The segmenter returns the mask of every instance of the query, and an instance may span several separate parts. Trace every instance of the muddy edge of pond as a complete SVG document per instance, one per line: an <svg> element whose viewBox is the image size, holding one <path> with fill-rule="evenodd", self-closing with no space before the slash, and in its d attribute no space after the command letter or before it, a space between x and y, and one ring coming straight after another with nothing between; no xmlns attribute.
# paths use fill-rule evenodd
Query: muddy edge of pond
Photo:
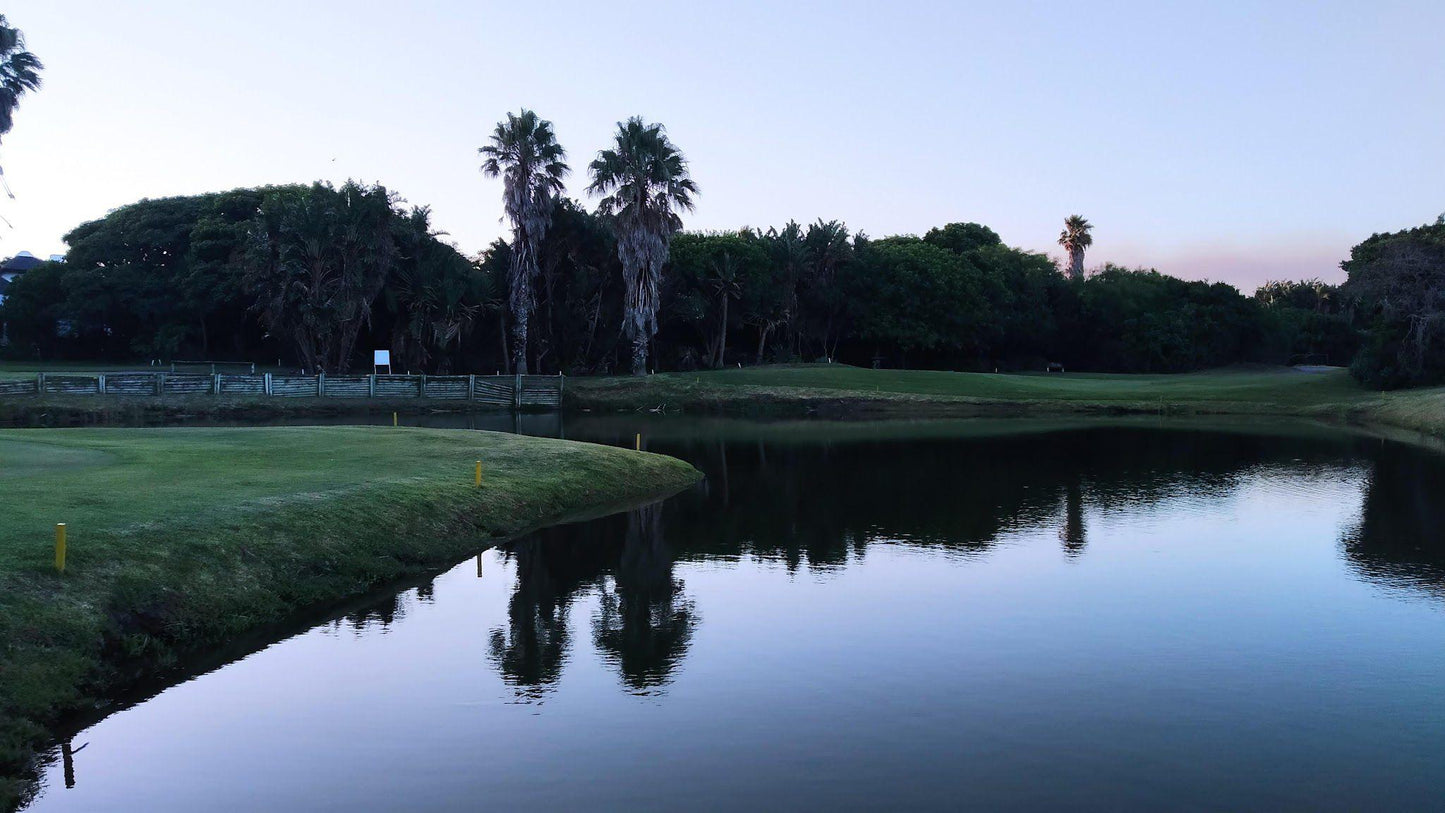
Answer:
<svg viewBox="0 0 1445 813"><path fill-rule="evenodd" d="M53 646L7 647L3 672L51 687L38 693L13 693L0 720L0 810L19 809L36 794L46 752L67 736L145 696L189 677L198 667L204 672L316 623L318 619L418 577L432 575L484 550L541 528L610 513L667 498L703 478L695 467L670 457L547 439L516 438L524 443L565 444L575 463L586 457L588 466L561 466L545 449L540 457L548 471L520 471L522 481L501 494L454 489L441 496L433 486L383 488L308 501L302 506L270 512L264 531L269 535L294 536L293 550L316 550L315 555L276 569L261 562L251 579L265 587L255 592L260 606L210 606L204 601L166 602L163 593L186 590L186 578L138 592L117 588L86 599L100 609L90 634L64 637ZM320 529L328 529L358 553L343 562L334 561L336 546L307 547ZM31 637L47 624L45 618L18 621L10 633ZM55 681L72 674L83 675L78 685L56 686ZM358 503L385 502L384 517ZM51 574L18 573L16 579L49 579ZM198 578L225 578L225 572L208 572ZM222 569L231 557L219 555L213 560Z"/></svg>

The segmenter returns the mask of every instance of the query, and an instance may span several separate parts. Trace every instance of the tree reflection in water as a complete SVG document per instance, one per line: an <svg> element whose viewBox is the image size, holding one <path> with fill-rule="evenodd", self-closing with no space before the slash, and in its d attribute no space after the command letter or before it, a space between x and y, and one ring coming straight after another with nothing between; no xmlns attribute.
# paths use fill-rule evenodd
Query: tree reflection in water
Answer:
<svg viewBox="0 0 1445 813"><path fill-rule="evenodd" d="M652 505L628 513L625 541L612 589L602 593L599 609L593 620L593 630L597 646L619 670L624 684L633 692L648 693L666 684L685 654L697 621L694 605L683 594L683 583L673 575L673 557L664 540L661 505Z"/></svg>
<svg viewBox="0 0 1445 813"><path fill-rule="evenodd" d="M525 699L542 699L558 682L572 645L570 609L582 596L597 595L599 605L592 622L593 642L603 658L617 668L625 685L631 690L652 692L665 684L686 651L696 619L693 604L682 595L682 583L673 576L673 555L664 539L662 506L654 505L590 522L547 529L509 546L503 552L516 565L516 583L509 602L507 628L490 632L490 658L508 683Z"/></svg>
<svg viewBox="0 0 1445 813"><path fill-rule="evenodd" d="M900 544L943 548L966 557L985 556L1005 534L1034 531L1056 533L1064 557L1077 562L1088 556L1090 518L1149 510L1167 501L1186 509L1232 499L1245 484L1284 479L1305 488L1318 477L1368 479L1360 522L1343 533L1346 560L1364 579L1445 594L1445 499L1445 465L1438 454L1334 433L1292 436L1108 427L960 438L771 441L692 431L649 440L651 449L691 461L708 475L699 488L661 504L596 521L545 530L507 548L517 577L505 628L491 632L490 659L523 697L541 697L559 681L576 632L568 612L581 596L595 596L590 643L631 692L653 693L676 677L701 618L675 572L675 562L729 562L745 557L777 562L788 570L826 571L860 560L871 545ZM632 443L635 426L607 433L572 431L574 438Z"/></svg>
<svg viewBox="0 0 1445 813"><path fill-rule="evenodd" d="M1366 579L1395 589L1422 590L1445 599L1445 474L1441 454L1404 446L1388 445L1379 449L1372 464L1359 521L1343 535L1342 548L1351 566Z"/></svg>

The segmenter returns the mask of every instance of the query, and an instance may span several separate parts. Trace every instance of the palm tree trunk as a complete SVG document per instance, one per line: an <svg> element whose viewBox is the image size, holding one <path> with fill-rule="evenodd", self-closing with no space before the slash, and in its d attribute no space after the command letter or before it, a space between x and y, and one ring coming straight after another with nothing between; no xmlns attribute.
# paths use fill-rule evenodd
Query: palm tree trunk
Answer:
<svg viewBox="0 0 1445 813"><path fill-rule="evenodd" d="M512 348L513 370L515 374L528 375L527 349L528 341L528 317L524 309L514 313L514 318L512 326Z"/></svg>
<svg viewBox="0 0 1445 813"><path fill-rule="evenodd" d="M725 293L722 300L721 319L718 338L716 348L716 356L713 368L721 368L725 361L725 347L727 331L728 306L729 298Z"/></svg>
<svg viewBox="0 0 1445 813"><path fill-rule="evenodd" d="M1084 253L1082 249L1076 248L1070 251L1070 269L1069 273L1071 278L1077 280L1082 280L1084 276Z"/></svg>
<svg viewBox="0 0 1445 813"><path fill-rule="evenodd" d="M649 338L644 331L639 330L633 338L632 367L633 375L641 376L646 374L647 348Z"/></svg>
<svg viewBox="0 0 1445 813"><path fill-rule="evenodd" d="M510 357L510 350L507 335L507 324L505 308L500 308L498 316L500 356L500 360L505 372L510 374L511 370L509 369Z"/></svg>

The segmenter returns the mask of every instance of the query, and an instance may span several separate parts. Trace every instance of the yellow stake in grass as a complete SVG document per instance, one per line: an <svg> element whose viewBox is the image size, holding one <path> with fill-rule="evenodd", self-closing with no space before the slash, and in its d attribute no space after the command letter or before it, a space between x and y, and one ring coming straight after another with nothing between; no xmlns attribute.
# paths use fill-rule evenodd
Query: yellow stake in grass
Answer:
<svg viewBox="0 0 1445 813"><path fill-rule="evenodd" d="M640 433L635 435L635 450L640 452L641 448L641 438Z"/></svg>
<svg viewBox="0 0 1445 813"><path fill-rule="evenodd" d="M55 566L58 572L64 573L66 563L67 542L66 537L67 526L66 523L57 523L55 530Z"/></svg>
<svg viewBox="0 0 1445 813"><path fill-rule="evenodd" d="M479 487L482 482L482 463L479 459L475 464L475 485Z"/></svg>
<svg viewBox="0 0 1445 813"><path fill-rule="evenodd" d="M395 428L398 424L398 421L397 412L393 412L393 425Z"/></svg>

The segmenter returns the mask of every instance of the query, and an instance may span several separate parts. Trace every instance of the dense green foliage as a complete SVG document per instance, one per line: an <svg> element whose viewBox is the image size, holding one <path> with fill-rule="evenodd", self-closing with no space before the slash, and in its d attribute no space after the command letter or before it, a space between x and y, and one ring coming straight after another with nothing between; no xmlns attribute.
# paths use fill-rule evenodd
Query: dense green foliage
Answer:
<svg viewBox="0 0 1445 813"><path fill-rule="evenodd" d="M1445 382L1445 214L1433 224L1394 233L1374 235L1353 248L1350 259L1343 264L1349 278L1343 290L1361 305L1360 319L1369 325L1367 340L1351 368L1355 376L1367 384L1381 389Z"/></svg>
<svg viewBox="0 0 1445 813"><path fill-rule="evenodd" d="M1069 278L1046 256L1009 247L984 225L954 223L916 235L870 239L833 220L730 232L666 235L667 261L652 275L650 253L625 275L619 212L592 212L565 197L555 202L531 272L526 347L513 348L507 291L515 273L512 243L499 241L471 261L431 231L426 209L405 209L382 187L316 184L142 201L72 230L67 263L42 265L13 283L4 310L12 357L47 361L70 358L119 361L159 358L271 361L311 369L364 368L371 348L391 348L398 369L438 372L514 370L513 349L521 349L532 371L595 374L634 369L642 336L653 369L682 371L764 363L830 360L866 366L992 371L1040 370L1052 362L1080 372L1183 372L1243 362L1354 365L1362 380L1381 388L1439 380L1445 365L1445 333L1438 329L1443 225L1372 237L1355 249L1343 289L1317 281L1271 282L1248 297L1228 284L1181 280L1155 271L1108 266L1081 278ZM637 244L657 249L662 235L632 235Z"/></svg>
<svg viewBox="0 0 1445 813"><path fill-rule="evenodd" d="M357 362L357 348L388 347L402 366L448 368L464 325L488 295L489 283L466 258L431 232L426 209L403 210L385 188L349 183L337 189L325 184L244 189L205 195L140 201L76 228L65 237L70 246L66 263L47 263L19 277L8 289L4 312L13 355L28 358L286 360L306 369L342 369Z"/></svg>

